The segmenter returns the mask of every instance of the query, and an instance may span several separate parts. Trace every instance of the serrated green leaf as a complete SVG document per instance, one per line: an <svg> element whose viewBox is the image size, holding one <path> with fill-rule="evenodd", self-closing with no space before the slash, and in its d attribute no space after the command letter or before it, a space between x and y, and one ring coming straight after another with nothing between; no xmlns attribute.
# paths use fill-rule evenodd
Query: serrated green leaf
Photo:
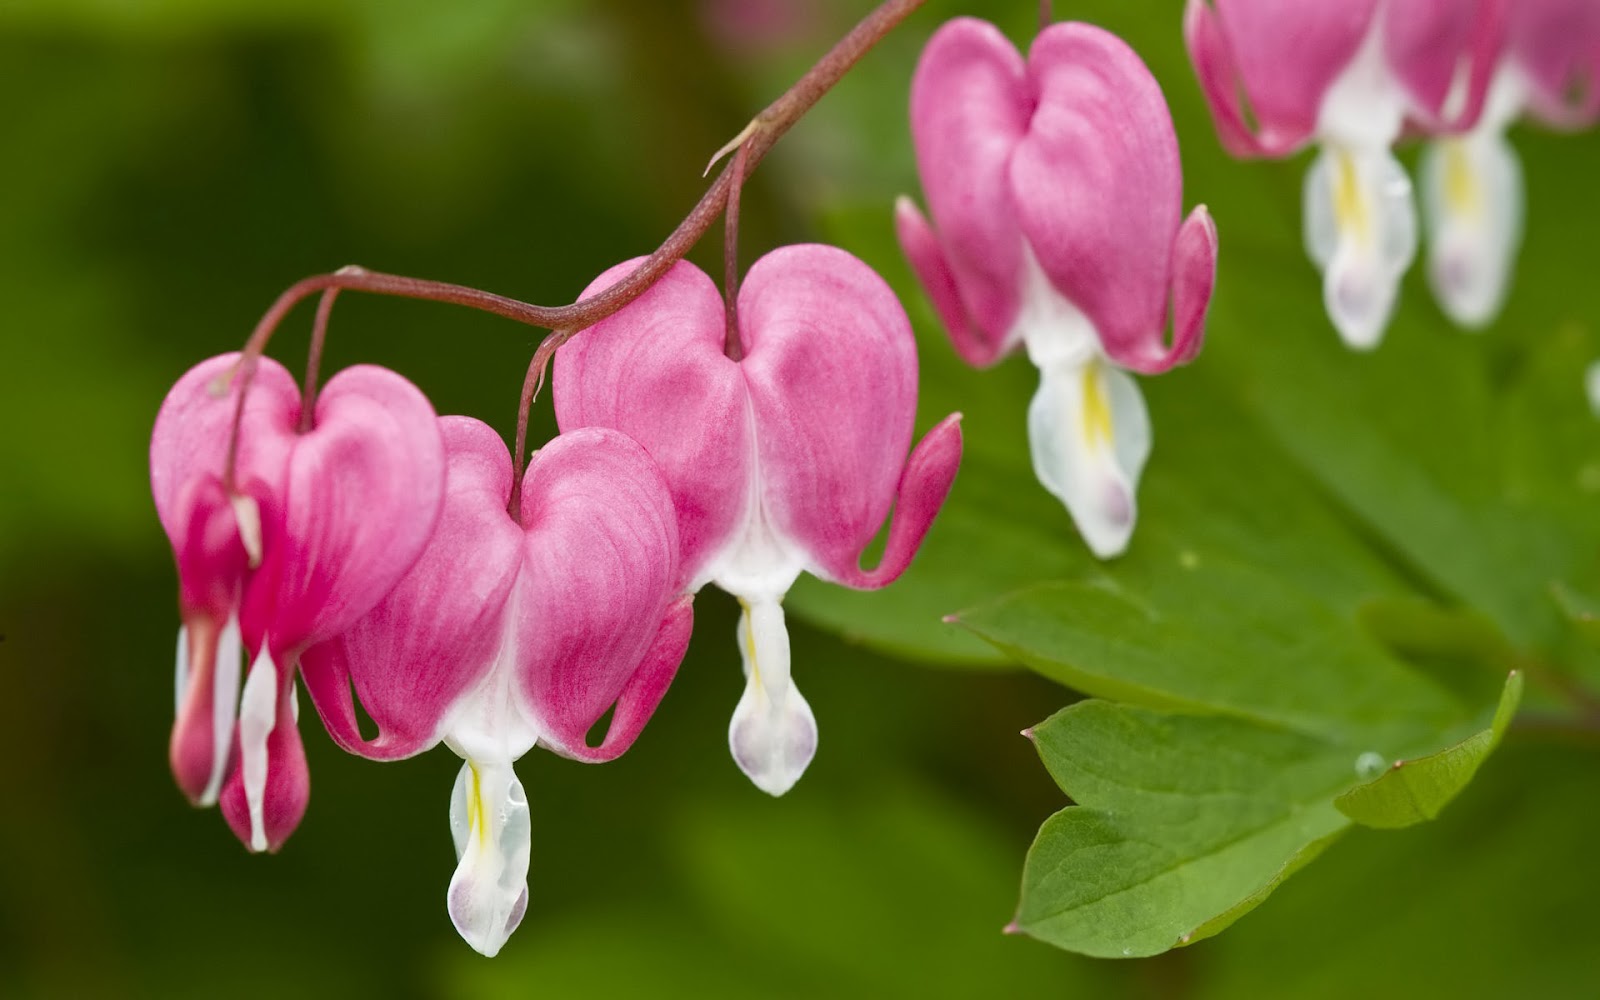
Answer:
<svg viewBox="0 0 1600 1000"><path fill-rule="evenodd" d="M1399 828L1434 819L1444 807L1465 788L1489 754L1498 746L1520 703L1524 684L1524 674L1513 671L1506 680L1503 692L1490 726L1445 749L1417 759L1397 761L1386 773L1345 793L1335 800L1335 806L1346 815L1363 825L1379 828Z"/></svg>

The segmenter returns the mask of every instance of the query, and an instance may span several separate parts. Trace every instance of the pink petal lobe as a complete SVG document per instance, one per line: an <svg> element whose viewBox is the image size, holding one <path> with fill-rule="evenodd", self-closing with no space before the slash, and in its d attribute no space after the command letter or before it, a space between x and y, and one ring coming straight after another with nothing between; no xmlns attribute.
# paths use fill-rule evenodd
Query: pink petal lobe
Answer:
<svg viewBox="0 0 1600 1000"><path fill-rule="evenodd" d="M511 488L511 460L504 443L491 427L467 417L445 417L438 419L447 459L445 501L437 527L417 562L379 604L334 639L313 646L302 656L301 671L311 698L335 742L349 752L385 761L416 754L438 743L445 718L454 704L494 667L504 637L506 608L521 563L523 534L505 511ZM360 734L351 687L379 731L370 741Z"/></svg>
<svg viewBox="0 0 1600 1000"><path fill-rule="evenodd" d="M236 352L207 359L188 370L169 391L157 415L150 446L151 486L158 515L174 548L180 548L192 515L185 507L185 493L193 479L208 476L221 480L237 407L239 380L227 384L225 394L213 395L213 385L230 373L240 357ZM285 465L294 442L294 428L300 413L299 391L292 376L274 360L261 357L241 420L235 478L242 490L257 482L259 489L272 494L281 491Z"/></svg>
<svg viewBox="0 0 1600 1000"><path fill-rule="evenodd" d="M1137 55L1115 36L1087 24L1059 23L1039 34L1028 64L1040 101L1031 126L1011 165L1009 184L1019 207L1023 231L1050 283L1091 319L1110 358L1128 366L1159 352L1167 317L1172 241L1181 217L1182 180L1175 132L1159 86Z"/></svg>
<svg viewBox="0 0 1600 1000"><path fill-rule="evenodd" d="M693 596L683 595L669 605L665 616L643 659L618 696L612 718L603 741L596 747L585 743L564 745L563 753L588 764L612 760L629 749L653 714L673 680L687 650L693 627Z"/></svg>
<svg viewBox="0 0 1600 1000"><path fill-rule="evenodd" d="M890 511L911 441L917 393L917 362L910 324L892 291L868 266L843 250L815 244L779 248L753 264L739 294L739 321L745 349L744 369L754 414L763 502L779 535L795 543L820 567L853 566Z"/></svg>
<svg viewBox="0 0 1600 1000"><path fill-rule="evenodd" d="M193 805L207 805L206 793L217 765L216 754L229 752L225 740L220 747L214 722L214 709L217 690L217 663L219 639L224 623L207 615L197 614L186 618L187 631L179 640L187 643L188 684L182 693L169 742L169 762L177 784Z"/></svg>
<svg viewBox="0 0 1600 1000"><path fill-rule="evenodd" d="M1191 361L1198 353L1203 343L1206 316L1215 285L1218 239L1215 224L1205 206L1197 206L1179 230L1173 246L1173 279L1172 302L1174 332L1171 348L1154 359L1140 359L1142 363L1128 365L1136 371L1154 373Z"/></svg>
<svg viewBox="0 0 1600 1000"><path fill-rule="evenodd" d="M1022 248L1016 212L1004 182L1012 154L1026 130L1031 109L1024 63L1014 46L991 24L971 18L956 18L939 29L924 50L913 77L910 108L912 132L920 175L946 263L974 333L989 345L986 352L973 349L972 354L996 356L1008 346L1007 339L1020 308ZM961 346L967 330L951 321L946 306L939 307L964 358L970 350ZM912 259L928 260L925 252Z"/></svg>
<svg viewBox="0 0 1600 1000"><path fill-rule="evenodd" d="M1358 51L1369 30L1378 7L1377 0L1338 0L1334 2L1287 2L1283 0L1212 0L1209 11L1198 10L1207 0L1190 0L1185 20L1186 39L1225 145L1236 155L1284 156L1303 146L1314 133L1324 96ZM1240 140L1247 135L1241 93L1256 124L1253 150Z"/></svg>
<svg viewBox="0 0 1600 1000"><path fill-rule="evenodd" d="M1208 0L1187 0L1184 21L1184 39L1202 90L1212 114L1221 144L1226 151L1238 158L1258 157L1270 155L1253 132L1246 118L1242 92L1232 51L1222 31L1218 16Z"/></svg>
<svg viewBox="0 0 1600 1000"><path fill-rule="evenodd" d="M253 624L271 622L273 648L292 652L341 632L378 603L416 561L432 534L442 505L445 470L443 443L434 410L418 388L387 369L364 365L346 369L329 380L317 399L315 427L296 441L289 465L285 508L280 538L269 538L267 561L247 592L242 618L247 638L253 634Z"/></svg>
<svg viewBox="0 0 1600 1000"><path fill-rule="evenodd" d="M1434 132L1460 132L1471 128L1478 120L1506 38L1506 0L1389 0L1384 10L1384 49L1389 68L1408 95L1411 112L1424 128Z"/></svg>
<svg viewBox="0 0 1600 1000"><path fill-rule="evenodd" d="M645 450L625 434L602 427L565 432L536 453L528 466L522 493L523 571L513 601L517 686L526 716L537 721L541 742L565 755L595 760L619 753L648 716L675 667L661 661L682 650L671 642L652 653L670 605L680 593L679 553L672 498L665 481ZM617 712L622 726L615 741L594 750L586 745L586 733L630 687L641 670L648 675Z"/></svg>
<svg viewBox="0 0 1600 1000"><path fill-rule="evenodd" d="M268 768L263 804L264 829L268 852L275 853L299 825L308 804L310 787L309 772L293 709L293 669L283 671L279 684L276 723L266 741ZM237 837L249 848L252 844L252 826L237 745L234 747L235 762L221 793L218 804L226 821Z"/></svg>
<svg viewBox="0 0 1600 1000"><path fill-rule="evenodd" d="M974 326L961 301L959 289L935 233L912 201L902 196L896 203L895 218L897 236L904 253L940 317L959 356L973 367L988 367L1000 359L1002 342L990 339Z"/></svg>
<svg viewBox="0 0 1600 1000"><path fill-rule="evenodd" d="M1600 4L1590 0L1515 0L1509 12L1509 53L1530 90L1528 101L1531 112L1546 125L1562 129L1586 128L1600 118Z"/></svg>
<svg viewBox="0 0 1600 1000"><path fill-rule="evenodd" d="M925 537L949 492L957 472L962 451L961 414L952 414L934 427L915 448L906 464L896 495L896 504L884 553L878 565L870 571L859 568L859 553L846 559L839 558L821 567L832 581L857 589L877 589L894 581L905 571Z"/></svg>
<svg viewBox="0 0 1600 1000"><path fill-rule="evenodd" d="M671 487L681 541L683 582L698 585L694 578L743 521L751 447L744 387L737 364L724 356L725 326L723 301L711 279L691 263L681 260L646 293L616 314L576 335L555 354L552 393L558 423L563 432L585 427L610 427L643 444ZM585 295L604 289L632 271L642 258L612 268L591 284Z"/></svg>

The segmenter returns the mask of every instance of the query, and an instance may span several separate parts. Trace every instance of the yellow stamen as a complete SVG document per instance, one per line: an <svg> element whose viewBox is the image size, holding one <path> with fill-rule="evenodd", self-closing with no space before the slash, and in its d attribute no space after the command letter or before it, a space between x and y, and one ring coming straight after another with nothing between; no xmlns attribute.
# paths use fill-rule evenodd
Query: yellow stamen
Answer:
<svg viewBox="0 0 1600 1000"><path fill-rule="evenodd" d="M1334 151L1334 205L1336 222L1340 231L1353 234L1359 242L1369 242L1370 228L1368 207L1362 193L1357 165L1353 156L1347 150L1339 149Z"/></svg>
<svg viewBox="0 0 1600 1000"><path fill-rule="evenodd" d="M469 760L468 767L470 778L467 792L469 803L469 834L479 834L480 846L487 846L485 806L482 800L480 778L475 766Z"/></svg>
<svg viewBox="0 0 1600 1000"><path fill-rule="evenodd" d="M1083 433L1086 444L1092 449L1102 445L1110 444L1113 438L1113 421L1103 382L1101 368L1099 362L1091 362L1083 369Z"/></svg>
<svg viewBox="0 0 1600 1000"><path fill-rule="evenodd" d="M760 687L760 676L754 637L752 615L750 605L743 599L739 597L738 602L741 607L748 661L751 669L751 679Z"/></svg>
<svg viewBox="0 0 1600 1000"><path fill-rule="evenodd" d="M1461 217L1476 218L1481 215L1483 203L1482 193L1465 144L1457 139L1443 142L1445 198L1451 214Z"/></svg>

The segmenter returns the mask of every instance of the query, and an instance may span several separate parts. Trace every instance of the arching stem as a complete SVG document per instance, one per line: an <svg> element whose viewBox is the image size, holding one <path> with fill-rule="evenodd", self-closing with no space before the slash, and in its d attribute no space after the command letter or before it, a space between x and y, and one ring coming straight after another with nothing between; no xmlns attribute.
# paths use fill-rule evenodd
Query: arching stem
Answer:
<svg viewBox="0 0 1600 1000"><path fill-rule="evenodd" d="M732 184L728 196L724 218L724 247L725 263L724 286L726 324L725 329L725 356L736 362L742 359L743 354L737 319L737 301L739 274L738 247L739 218L744 172L749 147L748 140L739 146L732 164Z"/></svg>

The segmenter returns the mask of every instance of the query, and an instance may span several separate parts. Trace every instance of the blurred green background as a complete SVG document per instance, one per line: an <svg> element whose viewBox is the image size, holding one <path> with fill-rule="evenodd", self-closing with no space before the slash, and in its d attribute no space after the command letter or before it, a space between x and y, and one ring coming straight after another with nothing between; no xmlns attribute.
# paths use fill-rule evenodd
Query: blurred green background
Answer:
<svg viewBox="0 0 1600 1000"><path fill-rule="evenodd" d="M653 248L699 196L704 159L869 8L866 0L778 3L775 26L729 21L740 3L639 0L0 0L0 534L0 996L980 996L1010 994L1129 997L1598 995L1595 754L1526 737L1513 740L1440 822L1395 835L1357 830L1226 935L1140 963L1091 961L1003 935L1032 832L1064 801L1019 733L1071 696L1022 673L961 673L894 661L795 623L794 663L823 729L819 755L804 781L780 802L754 791L726 757L726 720L739 692L732 601L705 591L692 651L660 713L629 756L601 768L533 754L518 767L533 805L534 850L529 917L497 960L482 960L454 935L443 905L453 861L445 813L457 761L444 750L389 766L344 756L305 719L315 795L303 826L277 858L249 857L215 814L189 810L165 769L175 612L172 562L149 503L144 450L155 411L168 385L197 359L237 347L273 297L296 279L347 263L463 283L550 305L569 300L604 267ZM1026 40L1035 3L934 0L783 141L746 189L744 260L776 244L823 237L823 218L879 210L887 234L891 197L917 187L903 111L916 52L945 16L982 13ZM518 389L538 332L447 306L349 295L335 312L328 370L358 360L390 364L420 384L442 412L473 413L510 434ZM1178 2L1101 0L1057 9L1124 33L1167 88L1190 169L1186 202L1210 201L1222 228L1224 282L1249 282L1227 268L1227 209L1278 213L1294 227L1300 166L1236 168L1220 157L1181 50ZM1567 215L1534 192L1529 243L1567 241L1573 275L1592 274L1596 200ZM1520 133L1526 156L1596 163L1595 142ZM272 352L296 369L306 342L309 309L285 326ZM920 297L906 296L928 350L943 350ZM902 291L912 287L897 256L868 257ZM539 404L536 438L553 433L547 402ZM715 238L694 257L718 269ZM1594 281L1575 289L1596 316Z"/></svg>

